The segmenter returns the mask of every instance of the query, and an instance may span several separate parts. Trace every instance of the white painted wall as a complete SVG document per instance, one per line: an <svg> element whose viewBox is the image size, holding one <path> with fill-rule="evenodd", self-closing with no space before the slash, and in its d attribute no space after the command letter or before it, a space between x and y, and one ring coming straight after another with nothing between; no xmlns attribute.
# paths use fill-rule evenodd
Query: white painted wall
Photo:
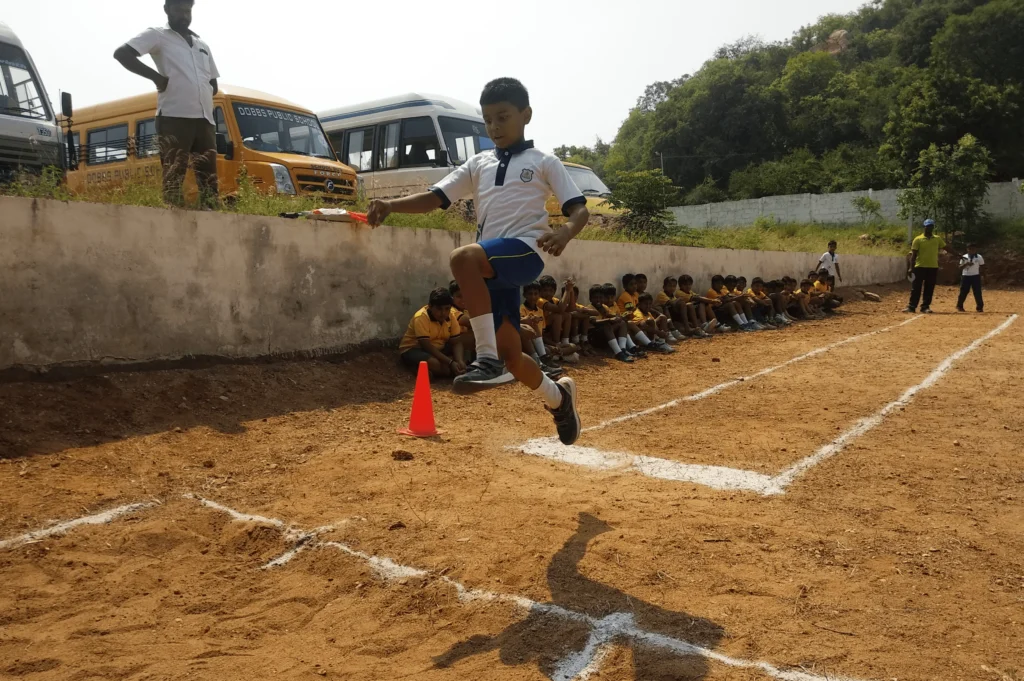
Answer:
<svg viewBox="0 0 1024 681"><path fill-rule="evenodd" d="M448 261L451 250L472 240L474 234L384 227L373 231L363 226L210 213L0 197L0 371L14 366L45 366L81 363L125 363L197 356L249 357L337 352L374 339L394 339L402 334L413 312L425 303L429 291L450 281ZM580 241L572 244L563 257L550 259L550 273L561 279L573 275L584 292L592 283L619 282L624 272L645 272L656 291L665 276L689 273L704 288L716 272L770 278L805 275L820 254L719 250ZM846 255L842 263L847 285L895 282L903 277L903 259Z"/></svg>
<svg viewBox="0 0 1024 681"><path fill-rule="evenodd" d="M759 199L670 208L679 224L691 227L727 227L752 225L759 216L771 216L778 222L818 223L840 225L862 224L862 219L852 200L862 196L869 196L881 204L881 213L889 222L899 222L898 190L865 191L816 195L812 194L766 197ZM1024 217L1024 196L1020 191L1020 180L1011 182L990 184L985 210L996 219L1009 219Z"/></svg>

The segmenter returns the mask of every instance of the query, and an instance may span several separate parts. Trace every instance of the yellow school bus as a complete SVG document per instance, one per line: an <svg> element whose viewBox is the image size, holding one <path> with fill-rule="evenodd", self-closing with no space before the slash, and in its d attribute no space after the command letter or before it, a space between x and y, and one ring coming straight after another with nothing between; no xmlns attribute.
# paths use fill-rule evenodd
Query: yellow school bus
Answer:
<svg viewBox="0 0 1024 681"><path fill-rule="evenodd" d="M217 143L217 165L220 193L227 197L237 192L239 174L243 170L259 190L284 194L309 195L319 193L330 199L349 202L357 197L357 179L354 170L339 162L315 114L286 100L258 91L223 84L214 99ZM76 192L147 178L157 182L162 175L156 126L157 93L153 92L76 110L73 115L72 136L75 152L70 155L67 179L69 189ZM190 170L185 187L186 195L196 195L194 176Z"/></svg>

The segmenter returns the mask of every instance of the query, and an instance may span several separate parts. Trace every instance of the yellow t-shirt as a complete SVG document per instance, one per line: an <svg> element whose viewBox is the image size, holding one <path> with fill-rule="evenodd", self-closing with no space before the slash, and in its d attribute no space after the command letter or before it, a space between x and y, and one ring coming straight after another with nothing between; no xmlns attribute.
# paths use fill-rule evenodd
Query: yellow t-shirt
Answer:
<svg viewBox="0 0 1024 681"><path fill-rule="evenodd" d="M520 312L521 319L525 324L525 320L529 317L537 316L541 317L540 321L536 324L536 327L541 334L546 329L546 322L543 311L542 312L543 300L538 300L538 309L531 310L526 307L525 303L521 305Z"/></svg>
<svg viewBox="0 0 1024 681"><path fill-rule="evenodd" d="M550 302L556 305L558 305L560 301L559 298L553 296L550 300L540 299L538 302L538 307L542 309ZM550 323L550 318L549 320L550 312L544 311L545 322L545 326L548 326Z"/></svg>
<svg viewBox="0 0 1024 681"><path fill-rule="evenodd" d="M813 286L814 290L820 292L828 292L831 290L827 283L819 282L821 281L816 281Z"/></svg>
<svg viewBox="0 0 1024 681"><path fill-rule="evenodd" d="M664 306L670 302L670 297L663 291L657 295L655 300L655 304L660 307Z"/></svg>
<svg viewBox="0 0 1024 681"><path fill-rule="evenodd" d="M721 297L721 293L712 288L713 289L709 289L705 296L713 301L718 301Z"/></svg>
<svg viewBox="0 0 1024 681"><path fill-rule="evenodd" d="M617 303L620 314L627 315L637 308L639 294L631 294L627 292L623 292L618 299Z"/></svg>
<svg viewBox="0 0 1024 681"><path fill-rule="evenodd" d="M939 264L938 258L940 250L944 249L946 244L942 238L934 235L931 239L927 239L924 235L920 235L913 240L912 245L912 251L917 251L916 263L916 267L929 268L938 268Z"/></svg>
<svg viewBox="0 0 1024 681"><path fill-rule="evenodd" d="M693 292L686 292L681 289L676 291L675 298L689 302L697 295Z"/></svg>
<svg viewBox="0 0 1024 681"><path fill-rule="evenodd" d="M754 293L752 288L748 288L745 293L745 295L758 299L764 299L768 297L766 293L763 290L759 293Z"/></svg>
<svg viewBox="0 0 1024 681"><path fill-rule="evenodd" d="M610 307L611 306L603 305L599 309L599 311L603 312L604 316L609 317L615 317L620 315L617 310Z"/></svg>
<svg viewBox="0 0 1024 681"><path fill-rule="evenodd" d="M457 310L453 307L447 322L436 322L429 317L429 306L425 306L415 313L400 343L400 353L419 347L419 339L428 339L435 348L442 349L449 340L460 335L461 331Z"/></svg>

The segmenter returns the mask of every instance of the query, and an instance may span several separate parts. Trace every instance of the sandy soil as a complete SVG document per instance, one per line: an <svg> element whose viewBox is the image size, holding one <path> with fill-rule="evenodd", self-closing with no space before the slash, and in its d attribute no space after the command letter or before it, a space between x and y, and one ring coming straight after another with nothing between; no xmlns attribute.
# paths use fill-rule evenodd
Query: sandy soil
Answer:
<svg viewBox="0 0 1024 681"><path fill-rule="evenodd" d="M49 525L133 502L157 500L159 504L112 521L0 550L0 678L52 680L291 679L553 679L591 634L592 626L537 607L528 612L506 600L461 601L455 584L496 594L517 596L702 646L738 660L766 661L782 669L876 681L1024 680L1024 419L1018 403L1024 384L1023 319L956 364L945 377L839 455L800 477L782 497L725 492L618 471L596 471L520 455L509 447L552 432L550 419L520 386L463 399L436 385L434 397L442 438L413 442L394 434L409 413L412 381L383 353L336 364L318 362L113 375L67 382L0 385L0 542ZM585 435L587 446L776 473L923 379L940 362L1024 308L1024 293L990 291L985 316L939 314L863 339L709 398ZM684 396L854 335L900 324L903 291L888 291L882 304L856 302L840 317L772 333L739 335L685 345L681 353L630 367L594 362L572 372L579 382L584 421L592 424ZM617 680L770 679L763 669L743 669L619 637L592 678ZM329 542L427 571L383 573ZM254 520L240 521L183 495L198 495L239 511L283 520L288 528ZM283 566L262 571L261 566L297 547L303 550ZM952 309L953 290L942 289L937 309Z"/></svg>

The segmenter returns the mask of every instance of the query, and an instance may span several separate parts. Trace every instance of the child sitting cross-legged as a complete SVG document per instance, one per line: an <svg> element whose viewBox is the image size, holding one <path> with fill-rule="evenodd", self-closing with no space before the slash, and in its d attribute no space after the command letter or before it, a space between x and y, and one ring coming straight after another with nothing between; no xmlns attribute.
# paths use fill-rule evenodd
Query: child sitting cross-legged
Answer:
<svg viewBox="0 0 1024 681"><path fill-rule="evenodd" d="M722 332L715 315L713 301L708 298L699 295L693 291L694 280L689 274L682 274L678 280L678 289L674 296L685 304L685 310L689 323L695 330L695 336L705 339L715 332Z"/></svg>
<svg viewBox="0 0 1024 681"><path fill-rule="evenodd" d="M637 309L633 313L632 327L638 328L639 341L646 339L651 339L645 344L641 342L641 347L662 354L671 354L676 351L667 344L670 338L668 326L668 320L664 315L656 314L653 309L654 297L648 293L639 294Z"/></svg>
<svg viewBox="0 0 1024 681"><path fill-rule="evenodd" d="M662 291L658 293L654 300L654 309L667 318L670 337L670 341L681 342L688 336L696 334L687 317L687 310L688 302L676 298L676 293L678 289L678 280L671 276L664 279Z"/></svg>
<svg viewBox="0 0 1024 681"><path fill-rule="evenodd" d="M447 289L439 288L430 293L428 304L415 313L400 343L399 348L402 364L416 372L421 362L426 362L432 378L457 376L463 374L467 367L464 357L460 326L451 295Z"/></svg>
<svg viewBox="0 0 1024 681"><path fill-rule="evenodd" d="M760 277L755 277L750 287L745 289L745 295L752 303L755 319L766 328L774 330L781 326L775 315L775 306L765 289L765 281ZM745 280L741 277L740 287L745 285Z"/></svg>
<svg viewBox="0 0 1024 681"><path fill-rule="evenodd" d="M812 318L819 319L824 319L825 315L822 310L824 303L824 299L822 295L814 290L811 279L803 279L800 283L799 291L808 308Z"/></svg>
<svg viewBox="0 0 1024 681"><path fill-rule="evenodd" d="M781 280L772 280L763 284L763 289L766 293L769 300L772 304L773 310L772 314L776 324L778 327L789 326L795 321L786 314L786 309L788 305L788 298ZM758 278L754 280L755 285L758 280Z"/></svg>
<svg viewBox="0 0 1024 681"><path fill-rule="evenodd" d="M624 337L627 333L624 321L605 304L608 299L605 286L595 285L589 290L590 307L584 308L583 313L591 316L592 322L589 338L591 345L595 348L607 347L616 360L626 363L634 363L633 356L626 352L620 343L620 339L624 342ZM614 300L615 289L612 285L612 295Z"/></svg>
<svg viewBox="0 0 1024 681"><path fill-rule="evenodd" d="M820 294L823 300L823 310L827 313L831 313L843 304L843 298L834 293L829 270L823 268L817 275L813 286L814 290Z"/></svg>

